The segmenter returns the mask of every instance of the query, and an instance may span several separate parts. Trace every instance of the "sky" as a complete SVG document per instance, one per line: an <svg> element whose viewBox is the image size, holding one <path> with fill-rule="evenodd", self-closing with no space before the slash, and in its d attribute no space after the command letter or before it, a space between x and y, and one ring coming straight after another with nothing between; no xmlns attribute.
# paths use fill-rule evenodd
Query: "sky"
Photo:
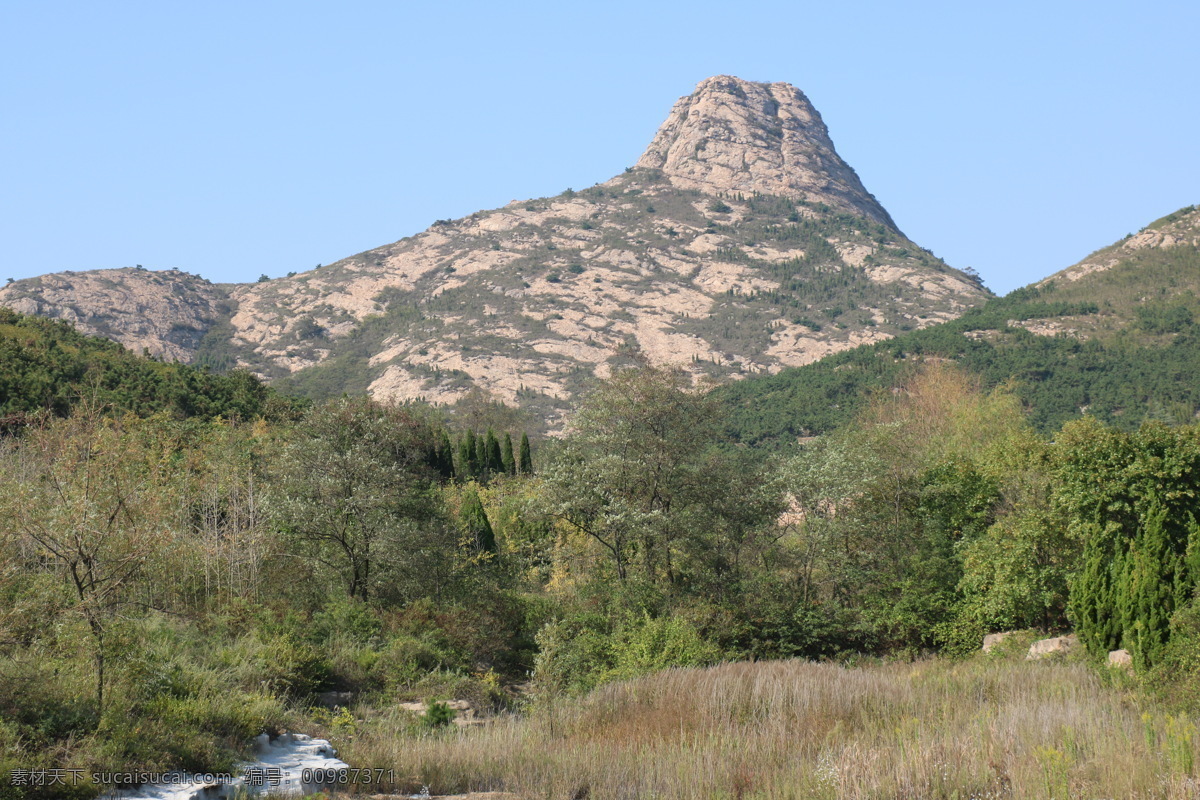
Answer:
<svg viewBox="0 0 1200 800"><path fill-rule="evenodd" d="M957 267L973 267L1000 294L1055 272L1179 207L1200 202L1200 83L1197 63L1200 4L1193 2L909 3L805 2L412 3L390 2L19 3L0 4L0 278L120 266L177 267L217 282L243 282L312 268L417 233L436 221L605 181L636 161L677 99L711 74L790 83L805 91L828 125L837 149L910 238Z"/></svg>

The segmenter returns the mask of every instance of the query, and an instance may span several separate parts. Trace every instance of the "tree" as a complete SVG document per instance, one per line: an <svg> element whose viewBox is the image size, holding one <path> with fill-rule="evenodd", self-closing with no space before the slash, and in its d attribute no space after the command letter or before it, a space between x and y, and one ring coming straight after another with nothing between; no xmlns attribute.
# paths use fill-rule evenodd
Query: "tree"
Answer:
<svg viewBox="0 0 1200 800"><path fill-rule="evenodd" d="M1090 418L1065 425L1058 439L1058 487L1054 500L1067 518L1071 534L1082 543L1081 567L1072 577L1069 613L1083 642L1096 654L1123 647L1131 651L1138 669L1154 666L1170 638L1170 615L1185 606L1200 579L1200 523L1197 519L1196 497L1200 495L1200 426L1172 429L1158 423L1147 423L1134 433L1115 431Z"/></svg>
<svg viewBox="0 0 1200 800"><path fill-rule="evenodd" d="M523 432L519 448L518 471L522 474L529 475L533 473L533 468L530 444L527 434Z"/></svg>
<svg viewBox="0 0 1200 800"><path fill-rule="evenodd" d="M588 397L572 420L555 462L543 470L553 515L591 539L606 554L620 582L636 576L640 581L686 590L708 580L704 577L714 571L728 575L736 571L752 530L772 521L778 503L760 502L753 487L765 485L755 469L733 464L720 450L719 422L714 404L690 385L690 377L681 371L645 366L618 372Z"/></svg>
<svg viewBox="0 0 1200 800"><path fill-rule="evenodd" d="M279 456L273 489L273 503L280 528L300 546L303 556L331 569L340 576L350 597L366 601L385 581L414 592L424 582L426 568L449 549L433 489L435 476L426 459L432 433L426 424L406 410L378 404L366 399L344 399L312 408L298 425L295 434Z"/></svg>
<svg viewBox="0 0 1200 800"><path fill-rule="evenodd" d="M517 464L515 459L512 439L510 434L506 432L502 446L502 454L501 459L504 472L510 475L515 475L517 470Z"/></svg>
<svg viewBox="0 0 1200 800"><path fill-rule="evenodd" d="M151 423L131 419L105 419L97 408L82 408L65 420L53 421L29 431L23 440L6 442L5 466L16 474L16 493L8 499L3 515L28 543L33 561L53 563L70 586L76 610L82 617L92 638L97 710L103 714L111 633L125 607L145 604L146 591L135 584L152 555L166 544L179 503L169 459L155 449Z"/></svg>
<svg viewBox="0 0 1200 800"><path fill-rule="evenodd" d="M486 456L486 467L489 473L493 474L497 474L503 471L504 469L501 445L493 430L489 428L486 434L485 446Z"/></svg>
<svg viewBox="0 0 1200 800"><path fill-rule="evenodd" d="M473 430L468 429L463 436L459 444L459 463L457 471L464 479L476 476L479 471L476 455L476 436Z"/></svg>
<svg viewBox="0 0 1200 800"><path fill-rule="evenodd" d="M489 553L493 554L497 551L495 536L487 515L477 491L472 486L466 490L459 515L461 524L472 548L478 553Z"/></svg>

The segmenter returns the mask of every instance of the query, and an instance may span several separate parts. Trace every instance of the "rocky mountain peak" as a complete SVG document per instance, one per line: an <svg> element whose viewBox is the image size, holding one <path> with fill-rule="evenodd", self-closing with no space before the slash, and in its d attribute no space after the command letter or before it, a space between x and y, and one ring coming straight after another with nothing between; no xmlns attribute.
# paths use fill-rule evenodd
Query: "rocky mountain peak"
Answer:
<svg viewBox="0 0 1200 800"><path fill-rule="evenodd" d="M661 170L677 187L711 193L769 194L831 206L836 209L860 214L897 230L888 213L865 188L852 168L838 156L821 116L801 91L788 83L756 83L729 76L716 76L700 82L695 91L677 102L636 166Z"/></svg>

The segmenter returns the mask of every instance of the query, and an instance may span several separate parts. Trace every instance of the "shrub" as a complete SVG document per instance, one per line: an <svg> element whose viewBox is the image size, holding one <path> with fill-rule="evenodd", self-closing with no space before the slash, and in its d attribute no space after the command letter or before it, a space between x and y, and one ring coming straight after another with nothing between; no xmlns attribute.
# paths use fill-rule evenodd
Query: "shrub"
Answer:
<svg viewBox="0 0 1200 800"><path fill-rule="evenodd" d="M428 727L433 728L445 727L451 724L457 713L444 702L430 700L427 705L426 711L422 718L423 724Z"/></svg>

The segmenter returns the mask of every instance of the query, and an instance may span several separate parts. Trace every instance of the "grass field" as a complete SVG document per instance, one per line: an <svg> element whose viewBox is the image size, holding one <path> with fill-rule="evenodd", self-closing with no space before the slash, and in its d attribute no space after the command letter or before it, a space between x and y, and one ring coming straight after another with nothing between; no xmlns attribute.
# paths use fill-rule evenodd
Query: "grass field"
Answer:
<svg viewBox="0 0 1200 800"><path fill-rule="evenodd" d="M505 790L529 798L912 798L1192 798L1200 795L1195 775L1197 738L1194 720L1157 711L1128 688L1125 676L1108 676L1083 663L1027 662L1012 656L963 662L929 661L851 667L796 661L727 664L707 669L679 669L602 687L583 699L544 704L524 716L501 716L479 727L417 733L406 718L384 716L357 731L342 753L354 765L392 768L408 779L404 789L440 793Z"/></svg>

